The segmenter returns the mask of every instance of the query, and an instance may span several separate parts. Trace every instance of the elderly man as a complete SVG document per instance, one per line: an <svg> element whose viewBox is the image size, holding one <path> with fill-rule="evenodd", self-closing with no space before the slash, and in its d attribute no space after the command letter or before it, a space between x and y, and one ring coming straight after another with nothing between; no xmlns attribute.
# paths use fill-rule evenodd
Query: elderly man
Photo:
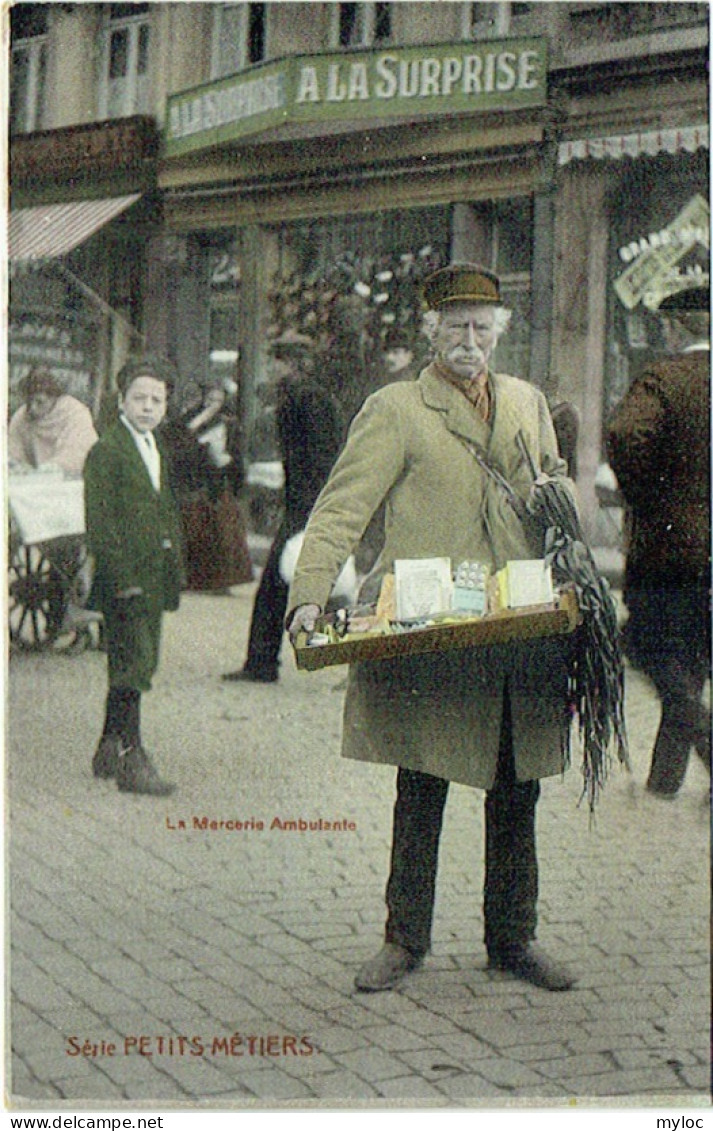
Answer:
<svg viewBox="0 0 713 1131"><path fill-rule="evenodd" d="M629 535L624 595L629 614L626 632L628 658L651 678L661 699L662 713L647 782L647 791L661 798L674 799L683 783L692 746L711 774L711 715L701 698L711 671L710 571L710 444L710 398L709 287L701 287L672 294L659 306L669 356L654 363L634 382L609 421L607 440L610 461L629 511Z"/></svg>
<svg viewBox="0 0 713 1131"><path fill-rule="evenodd" d="M74 397L65 394L59 381L45 368L35 367L29 372L21 387L25 402L11 418L8 435L8 453L10 460L36 468L51 465L59 468L69 475L80 475L88 452L98 438L89 409Z"/></svg>
<svg viewBox="0 0 713 1131"><path fill-rule="evenodd" d="M357 973L356 986L361 991L389 990L420 965L430 946L439 836L450 780L486 790L485 942L490 966L553 991L571 987L571 976L534 947L538 874L535 846L535 809L542 777L562 773L562 739L566 731L566 657L557 641L519 643L351 665L345 706L343 752L347 757L399 766L384 947ZM520 432L537 466L547 475L565 477L550 416L543 393L520 379L490 371L489 359L511 315L501 305L498 277L472 264L455 264L435 272L425 283L424 296L433 313L434 359L416 380L389 384L370 397L352 424L347 442L312 512L289 599L291 637L301 628L311 631L339 570L378 506L385 499L384 570L392 571L394 560L449 556L453 564L474 559L497 571L509 560L533 557L519 517L491 472L496 468L525 501L533 482L516 440Z"/></svg>

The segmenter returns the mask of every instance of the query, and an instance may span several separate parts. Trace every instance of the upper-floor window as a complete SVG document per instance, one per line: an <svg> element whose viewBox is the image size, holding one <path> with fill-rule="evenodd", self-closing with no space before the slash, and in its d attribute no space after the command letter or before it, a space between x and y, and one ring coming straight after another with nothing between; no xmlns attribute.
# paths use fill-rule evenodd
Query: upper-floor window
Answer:
<svg viewBox="0 0 713 1131"><path fill-rule="evenodd" d="M105 39L104 43L105 57L101 98L101 115L111 118L148 112L150 106L149 73L148 65L150 37L150 5L146 3L112 3L107 6Z"/></svg>
<svg viewBox="0 0 713 1131"><path fill-rule="evenodd" d="M465 5L465 20L464 35L466 39L484 36L504 36L510 34L512 23L530 15L533 8L533 3L521 3L514 0L484 0L484 2L474 2Z"/></svg>
<svg viewBox="0 0 713 1131"><path fill-rule="evenodd" d="M361 2L339 3L334 6L334 15L335 19L333 37L334 45L342 48L372 46L390 41L392 33L392 4L388 2L371 2L363 0Z"/></svg>
<svg viewBox="0 0 713 1131"><path fill-rule="evenodd" d="M211 78L216 79L237 72L249 65L263 61L266 57L266 3L216 3L213 18L213 43L211 69Z"/></svg>
<svg viewBox="0 0 713 1131"><path fill-rule="evenodd" d="M15 6L10 10L11 29L10 109L9 126L11 134L28 132L41 128L46 68L47 44L47 4L24 4Z"/></svg>

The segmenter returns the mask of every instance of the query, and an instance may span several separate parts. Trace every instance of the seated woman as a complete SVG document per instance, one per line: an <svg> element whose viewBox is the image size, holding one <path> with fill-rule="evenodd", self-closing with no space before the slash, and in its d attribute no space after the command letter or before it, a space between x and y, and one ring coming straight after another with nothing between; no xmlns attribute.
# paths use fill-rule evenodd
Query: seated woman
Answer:
<svg viewBox="0 0 713 1131"><path fill-rule="evenodd" d="M81 476L87 455L98 438L89 408L77 399L65 393L58 379L45 367L33 367L19 386L24 402L11 418L8 434L8 454L10 467L41 469L53 468L77 479ZM84 616L80 611L88 584L88 565L83 564L82 550L77 537L69 536L64 538L54 538L43 551L51 567L46 579L49 595L48 638L52 639L65 632L71 632L73 637L69 647L80 650L93 640L89 625L97 616Z"/></svg>
<svg viewBox="0 0 713 1131"><path fill-rule="evenodd" d="M8 455L11 462L35 468L54 466L71 475L81 475L87 454L98 438L89 408L77 399L65 393L58 379L45 367L33 367L20 385L24 403L13 415L9 425L8 442Z"/></svg>

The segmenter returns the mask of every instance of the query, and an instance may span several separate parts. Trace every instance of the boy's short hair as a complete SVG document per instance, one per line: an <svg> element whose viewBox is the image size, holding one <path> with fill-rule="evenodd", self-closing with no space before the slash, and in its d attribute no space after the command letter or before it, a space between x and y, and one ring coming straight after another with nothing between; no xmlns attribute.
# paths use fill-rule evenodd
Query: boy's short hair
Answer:
<svg viewBox="0 0 713 1131"><path fill-rule="evenodd" d="M130 356L117 375L116 382L119 392L124 396L135 379L147 376L166 384L168 393L175 386L176 380L175 370L169 360L153 355Z"/></svg>

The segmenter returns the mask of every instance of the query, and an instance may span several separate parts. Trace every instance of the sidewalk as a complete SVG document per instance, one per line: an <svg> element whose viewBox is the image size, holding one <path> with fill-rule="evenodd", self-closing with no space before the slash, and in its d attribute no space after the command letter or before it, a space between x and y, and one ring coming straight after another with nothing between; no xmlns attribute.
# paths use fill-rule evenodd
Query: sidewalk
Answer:
<svg viewBox="0 0 713 1131"><path fill-rule="evenodd" d="M355 968L381 944L395 771L341 760L338 749L344 668L299 674L286 647L279 685L223 685L219 674L242 663L255 584L234 588L233 597L185 596L180 612L167 618L162 668L144 708L144 737L163 773L178 782L169 800L128 796L91 777L90 761L101 723L105 681L103 654L19 654L10 660L8 739L13 1060L11 1092L15 1106L248 1108L252 1106L538 1106L612 1104L708 1106L710 1081L709 826L706 777L694 763L675 803L656 802L641 790L659 715L650 689L634 672L628 678L627 708L634 774L614 769L593 826L578 805L579 769L545 783L537 820L541 871L540 942L580 975L573 992L554 995L486 970L482 936L482 793L452 786L442 840L433 954L396 992L361 996L351 989Z"/></svg>

